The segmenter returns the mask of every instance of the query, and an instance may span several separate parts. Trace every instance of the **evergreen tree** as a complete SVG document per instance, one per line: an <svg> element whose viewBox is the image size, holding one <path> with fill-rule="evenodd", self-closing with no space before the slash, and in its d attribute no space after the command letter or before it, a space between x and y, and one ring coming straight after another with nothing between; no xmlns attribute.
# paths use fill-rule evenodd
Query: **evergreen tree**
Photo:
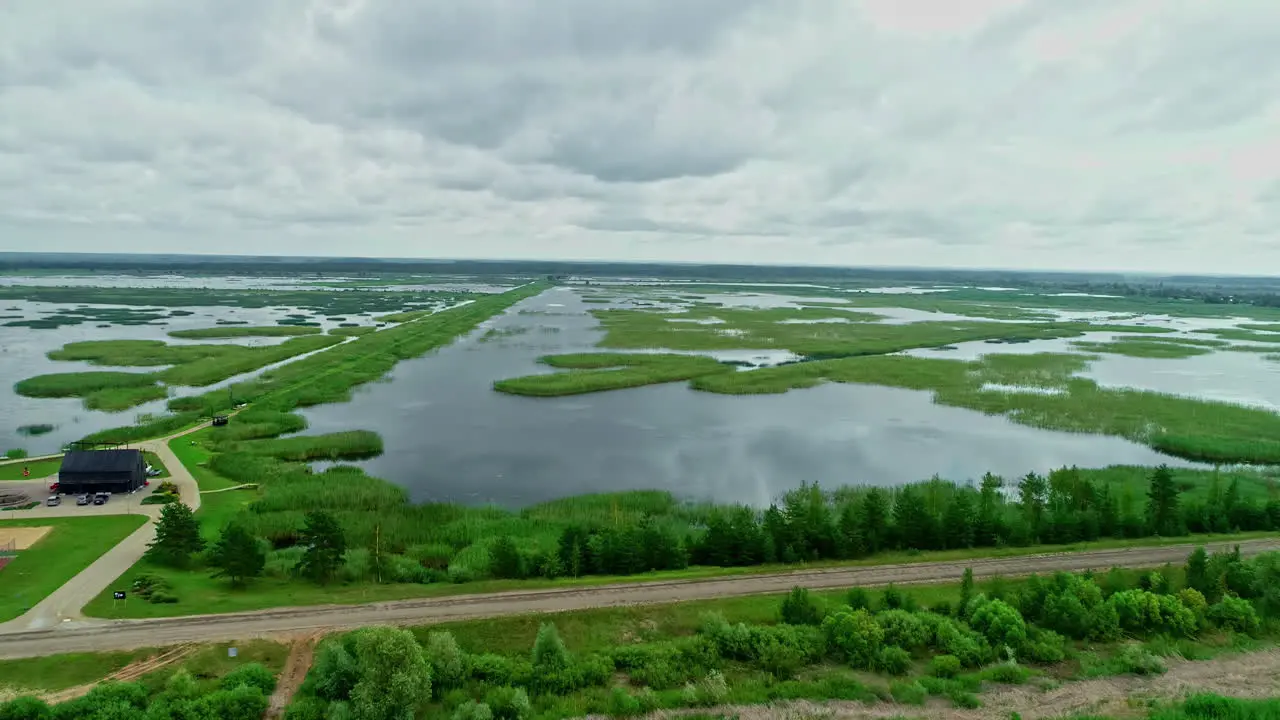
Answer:
<svg viewBox="0 0 1280 720"><path fill-rule="evenodd" d="M966 567L963 573L962 578L958 611L957 616L963 618L974 595L974 579L973 572L971 568Z"/></svg>
<svg viewBox="0 0 1280 720"><path fill-rule="evenodd" d="M520 579L525 577L523 560L515 543L511 537L504 535L497 539L489 551L489 564L490 572L495 578L506 579Z"/></svg>
<svg viewBox="0 0 1280 720"><path fill-rule="evenodd" d="M851 500L843 506L838 524L841 541L842 556L846 558L859 558L865 556L867 552L866 544L859 516L858 504Z"/></svg>
<svg viewBox="0 0 1280 720"><path fill-rule="evenodd" d="M312 511L306 515L304 527L300 533L300 543L306 548L297 568L301 575L323 585L332 580L341 566L346 552L346 541L341 527L332 515L324 511Z"/></svg>
<svg viewBox="0 0 1280 720"><path fill-rule="evenodd" d="M945 539L945 545L947 549L968 548L974 547L975 539L975 520L973 506L969 490L958 489L952 496L947 508L943 524L943 532Z"/></svg>
<svg viewBox="0 0 1280 720"><path fill-rule="evenodd" d="M866 493L861 506L861 529L868 553L874 554L887 547L888 537L889 503L886 494L878 488L871 488Z"/></svg>
<svg viewBox="0 0 1280 720"><path fill-rule="evenodd" d="M1147 517L1149 530L1157 535L1174 536L1181 534L1180 519L1178 512L1178 496L1179 492L1170 470L1166 465L1161 465L1152 473L1148 495Z"/></svg>
<svg viewBox="0 0 1280 720"><path fill-rule="evenodd" d="M1214 589L1210 581L1208 563L1208 555L1203 546L1196 548L1188 557L1185 568L1185 582L1187 587L1197 590L1203 595L1209 597Z"/></svg>
<svg viewBox="0 0 1280 720"><path fill-rule="evenodd" d="M156 537L149 545L145 554L147 558L161 564L176 567L186 567L190 562L191 556L204 548L205 543L200 534L199 524L190 508L178 501L167 505L163 508L156 526Z"/></svg>
<svg viewBox="0 0 1280 720"><path fill-rule="evenodd" d="M932 522L918 489L910 485L902 487L895 499L893 512L895 527L901 547L905 549L930 549L933 533Z"/></svg>
<svg viewBox="0 0 1280 720"><path fill-rule="evenodd" d="M265 566L266 555L256 538L241 523L233 522L225 527L212 549L209 560L210 564L218 570L213 577L228 577L233 587L242 587L248 579L261 576Z"/></svg>
<svg viewBox="0 0 1280 720"><path fill-rule="evenodd" d="M987 472L982 479L980 486L978 511L975 527L975 545L982 547L988 547L996 545L1004 536L1004 531L1001 513L1003 505L1000 491L1003 485L1003 480L999 477Z"/></svg>
<svg viewBox="0 0 1280 720"><path fill-rule="evenodd" d="M1028 534L1028 540L1033 543L1038 542L1043 528L1043 520L1047 502L1048 485L1044 477L1033 472L1028 474L1019 482L1019 502Z"/></svg>

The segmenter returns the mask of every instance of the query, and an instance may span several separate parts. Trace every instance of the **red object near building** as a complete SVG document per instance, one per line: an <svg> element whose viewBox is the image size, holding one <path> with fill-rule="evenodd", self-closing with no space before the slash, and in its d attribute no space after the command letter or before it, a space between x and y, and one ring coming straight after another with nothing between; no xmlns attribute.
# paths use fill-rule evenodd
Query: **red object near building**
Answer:
<svg viewBox="0 0 1280 720"><path fill-rule="evenodd" d="M59 482L55 482L50 484L49 488L51 492L57 492L59 487Z"/></svg>

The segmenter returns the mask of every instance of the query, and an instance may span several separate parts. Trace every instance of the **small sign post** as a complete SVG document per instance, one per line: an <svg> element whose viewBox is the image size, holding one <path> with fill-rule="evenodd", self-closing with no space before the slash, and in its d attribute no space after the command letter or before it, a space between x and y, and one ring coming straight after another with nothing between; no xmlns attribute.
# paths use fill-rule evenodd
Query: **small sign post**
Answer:
<svg viewBox="0 0 1280 720"><path fill-rule="evenodd" d="M127 596L125 591L113 591L113 612L118 605L120 601L125 601Z"/></svg>
<svg viewBox="0 0 1280 720"><path fill-rule="evenodd" d="M235 647L228 647L228 657L233 658L237 657L238 653L238 649Z"/></svg>

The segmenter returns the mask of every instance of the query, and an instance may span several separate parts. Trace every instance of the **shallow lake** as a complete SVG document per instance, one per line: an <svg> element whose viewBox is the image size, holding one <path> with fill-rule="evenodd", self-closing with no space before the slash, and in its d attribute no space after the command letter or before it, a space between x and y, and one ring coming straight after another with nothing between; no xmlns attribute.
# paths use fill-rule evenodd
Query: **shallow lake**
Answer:
<svg viewBox="0 0 1280 720"><path fill-rule="evenodd" d="M360 388L352 402L305 410L313 433L362 428L382 433L387 453L363 464L369 472L407 487L415 500L522 505L573 494L630 489L663 489L685 497L765 504L800 483L896 485L937 475L960 480L980 477L987 470L1010 477L1072 464L1093 467L1115 464L1181 464L1148 448L1116 438L1038 430L966 410L933 405L927 393L879 387L833 384L779 395L728 396L694 392L682 383L542 400L492 392L493 380L552 370L535 362L539 355L592 349L601 335L587 305L572 291L560 288L527 300L458 342L431 355L400 364L387 381ZM500 334L480 340L492 328Z"/></svg>

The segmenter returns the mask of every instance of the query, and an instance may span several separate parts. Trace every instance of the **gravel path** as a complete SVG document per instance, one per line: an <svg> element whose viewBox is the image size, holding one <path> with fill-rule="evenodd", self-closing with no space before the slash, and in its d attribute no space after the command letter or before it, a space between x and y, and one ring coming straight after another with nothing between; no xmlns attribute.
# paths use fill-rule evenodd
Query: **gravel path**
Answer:
<svg viewBox="0 0 1280 720"><path fill-rule="evenodd" d="M1150 567L1183 562L1195 544L957 561L792 571L784 573L679 581L653 582L466 595L357 605L280 608L254 612L139 620L65 622L55 629L0 634L0 658L10 658L160 646L189 642L217 642L378 625L420 625L514 615L784 592L796 585L817 589L883 585L958 582L965 567L971 567L976 577L1012 576L1059 571L1105 570L1114 567ZM1238 544L1245 555L1280 549L1280 538L1208 545L1209 549L1224 549Z"/></svg>

